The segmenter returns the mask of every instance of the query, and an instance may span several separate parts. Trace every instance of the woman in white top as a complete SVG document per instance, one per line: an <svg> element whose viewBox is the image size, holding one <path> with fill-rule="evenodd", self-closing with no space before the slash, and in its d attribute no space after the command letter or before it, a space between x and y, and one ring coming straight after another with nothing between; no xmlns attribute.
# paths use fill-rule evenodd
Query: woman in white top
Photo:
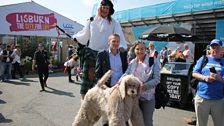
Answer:
<svg viewBox="0 0 224 126"><path fill-rule="evenodd" d="M155 88L158 83L159 85L160 79L160 68L158 58L154 58L154 63L150 65L149 62L149 57L146 53L146 47L144 43L143 42L139 42L134 45L134 50L136 57L136 58L132 60L129 64L127 69L124 75L123 76L127 75L128 74L132 74L137 77L142 81L142 91L140 99L140 107L142 111L144 119L145 126L153 126L153 114L155 106Z"/></svg>

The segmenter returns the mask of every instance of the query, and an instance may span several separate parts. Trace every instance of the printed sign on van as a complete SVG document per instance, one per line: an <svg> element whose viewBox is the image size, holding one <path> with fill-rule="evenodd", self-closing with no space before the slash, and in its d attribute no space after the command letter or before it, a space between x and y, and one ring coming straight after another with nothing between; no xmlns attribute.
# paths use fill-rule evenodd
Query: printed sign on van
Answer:
<svg viewBox="0 0 224 126"><path fill-rule="evenodd" d="M12 13L7 15L6 18L7 22L11 24L10 29L10 31L34 31L49 30L56 27L53 25L57 24L57 20L54 15L54 13L46 14L40 14L24 12L25 13Z"/></svg>

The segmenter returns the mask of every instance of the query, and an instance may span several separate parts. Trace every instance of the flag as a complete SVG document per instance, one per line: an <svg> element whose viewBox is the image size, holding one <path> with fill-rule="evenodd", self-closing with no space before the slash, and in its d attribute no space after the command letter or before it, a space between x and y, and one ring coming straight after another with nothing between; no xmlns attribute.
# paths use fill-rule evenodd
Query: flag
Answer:
<svg viewBox="0 0 224 126"><path fill-rule="evenodd" d="M53 51L57 51L57 45L60 34L60 32L58 28L56 28L58 35L56 39L56 41L52 48Z"/></svg>

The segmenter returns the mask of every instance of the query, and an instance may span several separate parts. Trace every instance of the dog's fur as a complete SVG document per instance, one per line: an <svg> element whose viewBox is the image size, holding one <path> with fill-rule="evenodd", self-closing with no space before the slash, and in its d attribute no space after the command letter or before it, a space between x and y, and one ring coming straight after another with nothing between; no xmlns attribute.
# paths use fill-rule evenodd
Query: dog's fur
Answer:
<svg viewBox="0 0 224 126"><path fill-rule="evenodd" d="M108 71L97 84L96 86L88 91L82 103L79 111L75 118L74 122L73 122L72 126L92 126L98 121L101 116L105 116L108 118L109 122L109 126L126 126L125 122L126 122L130 119L131 122L133 126L144 126L144 123L142 113L139 107L139 103L138 101L140 93L140 84L141 84L140 80L132 75L127 75L122 78L119 84L120 85L115 86L112 88L103 89L102 87L109 78L111 74L111 71Z"/></svg>

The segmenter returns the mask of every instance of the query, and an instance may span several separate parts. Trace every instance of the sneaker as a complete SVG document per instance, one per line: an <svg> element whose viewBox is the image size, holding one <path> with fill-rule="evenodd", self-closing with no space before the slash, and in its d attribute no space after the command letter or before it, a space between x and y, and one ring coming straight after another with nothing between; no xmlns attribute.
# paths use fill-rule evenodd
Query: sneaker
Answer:
<svg viewBox="0 0 224 126"><path fill-rule="evenodd" d="M74 83L74 80L69 80L70 83Z"/></svg>
<svg viewBox="0 0 224 126"><path fill-rule="evenodd" d="M47 90L43 89L41 90L39 91L41 92L45 91Z"/></svg>
<svg viewBox="0 0 224 126"><path fill-rule="evenodd" d="M16 77L12 77L12 79L19 79Z"/></svg>
<svg viewBox="0 0 224 126"><path fill-rule="evenodd" d="M19 78L20 81L25 81L27 79L23 78Z"/></svg>

